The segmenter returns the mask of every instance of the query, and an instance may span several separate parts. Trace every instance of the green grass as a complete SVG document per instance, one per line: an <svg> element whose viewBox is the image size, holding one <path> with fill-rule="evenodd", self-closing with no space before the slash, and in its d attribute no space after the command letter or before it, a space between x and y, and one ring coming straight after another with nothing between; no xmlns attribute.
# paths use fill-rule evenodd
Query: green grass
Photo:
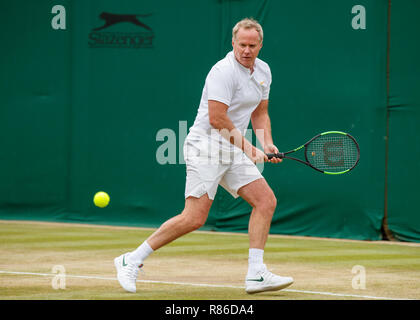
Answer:
<svg viewBox="0 0 420 320"><path fill-rule="evenodd" d="M394 298L420 299L420 246L375 242L350 241L270 236L266 247L264 259L269 269L276 273L294 277L295 282L288 290L252 295L246 294L242 288L181 285L172 282L181 282L192 284L228 285L238 287L242 286L247 267L248 239L246 235L202 232L194 232L183 237L153 253L144 265L145 274L140 273L139 280L171 282L172 284L141 282L137 283L138 293L130 294L123 291L116 280L113 259L120 254L134 249L154 231L145 229L65 224L1 221L0 226L0 299L102 299L140 299L144 300L187 299L334 299L363 299L367 296ZM24 272L50 274L54 265L63 265L66 270L66 290L55 290L52 286L53 273L48 276L4 273L9 272ZM356 289L352 287L353 274L351 269L356 265L362 265L366 271L366 289ZM87 276L93 278L83 279L72 276ZM97 279L93 277L103 277L108 279ZM323 292L327 294L318 294L314 292ZM334 296L327 293L339 294Z"/></svg>

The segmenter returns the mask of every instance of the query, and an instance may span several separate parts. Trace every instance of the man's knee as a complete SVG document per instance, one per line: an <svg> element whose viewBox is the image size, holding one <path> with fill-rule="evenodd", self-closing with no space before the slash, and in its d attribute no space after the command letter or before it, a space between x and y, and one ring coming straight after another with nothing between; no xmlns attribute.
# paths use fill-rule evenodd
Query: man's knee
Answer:
<svg viewBox="0 0 420 320"><path fill-rule="evenodd" d="M192 212L189 210L185 209L182 214L183 218L183 221L184 225L188 226L191 231L196 230L202 227L205 223L207 219L208 213L205 209L201 210L197 210L197 209Z"/></svg>
<svg viewBox="0 0 420 320"><path fill-rule="evenodd" d="M274 194L273 193L269 193L271 194L268 194L264 197L259 200L256 204L256 206L255 206L257 210L266 214L272 215L274 212L276 208L277 204L277 200Z"/></svg>
<svg viewBox="0 0 420 320"><path fill-rule="evenodd" d="M205 223L207 219L210 208L213 201L209 199L208 195L206 194L199 198L191 197L187 198L184 210L182 211L183 223L188 226L191 231L201 228Z"/></svg>
<svg viewBox="0 0 420 320"><path fill-rule="evenodd" d="M194 230L196 230L200 228L205 225L206 219L207 218L200 216L186 216L184 219L185 224L189 226L189 229Z"/></svg>

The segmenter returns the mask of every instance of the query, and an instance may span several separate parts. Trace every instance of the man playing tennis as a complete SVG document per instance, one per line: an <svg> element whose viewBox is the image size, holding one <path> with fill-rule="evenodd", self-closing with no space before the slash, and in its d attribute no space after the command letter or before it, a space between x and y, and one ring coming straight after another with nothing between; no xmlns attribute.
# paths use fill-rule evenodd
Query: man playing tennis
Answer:
<svg viewBox="0 0 420 320"><path fill-rule="evenodd" d="M136 281L139 269L147 257L154 251L176 239L203 226L206 220L219 184L235 197L241 196L253 207L249 222L249 246L248 270L245 280L246 292L251 293L283 289L293 283L292 277L281 277L270 272L263 262L263 254L276 204L276 197L254 163L269 162L275 163L281 162L279 158L268 159L265 153L278 153L278 149L273 145L270 119L268 113L268 100L271 81L271 74L269 66L257 57L262 46L263 38L263 29L254 19L243 19L234 26L232 39L233 51L229 52L226 57L214 65L207 76L196 118L185 141L184 150L187 172L185 194L185 207L182 213L168 220L135 250L121 255L114 260L119 282L126 291L136 292ZM253 146L244 136L250 120L257 137L263 147L264 152Z"/></svg>

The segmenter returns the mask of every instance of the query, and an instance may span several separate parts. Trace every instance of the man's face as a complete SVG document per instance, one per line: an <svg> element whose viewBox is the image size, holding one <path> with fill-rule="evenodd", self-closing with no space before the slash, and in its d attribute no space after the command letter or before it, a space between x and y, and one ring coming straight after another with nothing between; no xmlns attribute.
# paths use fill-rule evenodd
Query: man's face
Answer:
<svg viewBox="0 0 420 320"><path fill-rule="evenodd" d="M258 32L253 28L248 29L240 28L236 35L236 39L233 39L232 43L234 54L238 62L247 68L253 68L255 60L257 57L262 46L262 42L260 41Z"/></svg>

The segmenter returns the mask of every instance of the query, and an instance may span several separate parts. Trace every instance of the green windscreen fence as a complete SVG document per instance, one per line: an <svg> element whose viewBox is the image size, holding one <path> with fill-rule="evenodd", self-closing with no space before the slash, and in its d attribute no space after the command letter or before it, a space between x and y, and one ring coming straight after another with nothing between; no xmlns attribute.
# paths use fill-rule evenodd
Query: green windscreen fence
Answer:
<svg viewBox="0 0 420 320"><path fill-rule="evenodd" d="M389 102L387 107L388 117L389 144L388 159L388 196L387 217L389 229L396 239L408 241L420 241L420 210L418 203L420 192L419 180L420 176L420 137L419 133L420 125L420 43L417 39L420 28L420 23L416 14L420 9L420 2L412 0L392 1L391 13L390 54Z"/></svg>
<svg viewBox="0 0 420 320"><path fill-rule="evenodd" d="M278 199L270 233L370 240L381 240L384 225L396 239L420 242L420 216L417 208L420 144L417 131L420 122L419 75L420 67L417 35L420 25L414 14L420 10L420 2L406 0L390 5L389 0L341 1L294 1L220 0L192 1L76 0L56 1L41 1L0 2L1 29L0 119L0 219L55 221L157 227L167 219L181 212L184 205L185 167L182 151L183 141L195 118L205 79L211 67L231 50L231 29L243 17L255 17L264 27L264 44L259 56L270 65L273 77L269 107L275 144L283 151L295 148L320 132L334 130L347 131L359 141L361 156L359 165L348 174L337 176L324 175L296 162L286 160L280 165L265 164L259 167ZM204 230L247 232L251 207L241 199L234 199L220 186ZM91 198L102 189L112 197L107 208L95 207Z"/></svg>

